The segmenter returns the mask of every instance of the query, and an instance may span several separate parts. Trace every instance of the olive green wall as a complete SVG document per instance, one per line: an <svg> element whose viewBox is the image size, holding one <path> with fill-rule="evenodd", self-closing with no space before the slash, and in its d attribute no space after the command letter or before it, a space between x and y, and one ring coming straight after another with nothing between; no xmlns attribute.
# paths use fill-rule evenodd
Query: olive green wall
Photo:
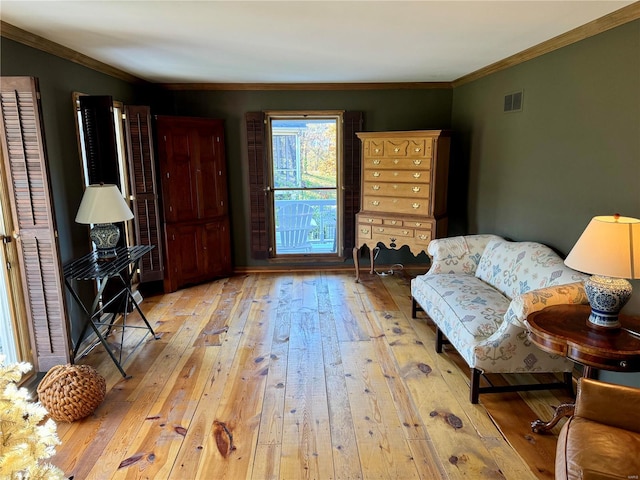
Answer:
<svg viewBox="0 0 640 480"><path fill-rule="evenodd" d="M38 78L41 94L42 111L55 214L59 233L60 253L63 262L87 252L90 246L87 227L73 222L83 193L83 185L72 97L73 92L97 95L111 95L114 99L129 102L134 101L136 89L128 83L2 37L0 40L1 76L28 76Z"/></svg>
<svg viewBox="0 0 640 480"><path fill-rule="evenodd" d="M269 110L351 110L364 112L364 131L431 129L450 129L450 121L452 89L419 89L414 90L315 91L195 91L161 92L156 107L156 113L221 118L225 120L226 147L228 166L234 264L235 267L266 265L266 261L253 260L250 256L250 236L248 232L249 207L247 171L245 167L247 156L244 117L246 112ZM408 251L402 253L382 251L378 259L380 265L404 261L429 261L424 253L418 260L409 256ZM348 252L346 263L353 264Z"/></svg>
<svg viewBox="0 0 640 480"><path fill-rule="evenodd" d="M468 231L475 233L491 232L518 240L542 241L566 255L593 216L617 213L640 218L640 21L635 21L492 75L454 89L452 115L452 125L459 138L459 156L455 161L468 165L467 197L455 199L468 207ZM524 105L521 113L502 113L504 94L524 89ZM640 314L640 281L634 281L635 294L624 311L630 314ZM640 375L615 375L604 372L602 377L622 383L640 384Z"/></svg>
<svg viewBox="0 0 640 480"><path fill-rule="evenodd" d="M74 220L83 192L83 183L74 115L72 93L76 91L88 94L111 95L117 100L130 101L134 98L135 88L127 83L71 62L1 37L0 42L1 76L28 76L38 78L41 94L42 114L54 209L59 236L60 256L63 263L88 252L91 244L86 225L76 224ZM84 315L68 293L66 300L74 342L78 339ZM84 300L93 299L93 288L88 284L79 286Z"/></svg>

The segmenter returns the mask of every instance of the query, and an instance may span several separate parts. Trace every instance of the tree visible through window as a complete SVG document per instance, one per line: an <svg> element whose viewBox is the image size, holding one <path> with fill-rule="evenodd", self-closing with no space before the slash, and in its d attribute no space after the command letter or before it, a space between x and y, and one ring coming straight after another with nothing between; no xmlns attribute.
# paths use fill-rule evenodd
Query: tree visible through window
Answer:
<svg viewBox="0 0 640 480"><path fill-rule="evenodd" d="M276 256L292 254L337 254L338 238L341 234L338 217L341 201L340 188L338 137L341 121L341 114L269 114L267 125L270 130L271 152L271 196L275 237L273 242Z"/></svg>

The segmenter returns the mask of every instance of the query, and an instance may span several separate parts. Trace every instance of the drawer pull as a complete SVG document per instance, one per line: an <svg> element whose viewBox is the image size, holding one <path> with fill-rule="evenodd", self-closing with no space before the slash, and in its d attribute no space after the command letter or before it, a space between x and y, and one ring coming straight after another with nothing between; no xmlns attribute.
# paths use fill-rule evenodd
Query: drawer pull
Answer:
<svg viewBox="0 0 640 480"><path fill-rule="evenodd" d="M399 160L398 159L394 159L393 163L397 165L399 162Z"/></svg>
<svg viewBox="0 0 640 480"><path fill-rule="evenodd" d="M380 189L380 185L375 184L375 185L372 186L372 189L376 191Z"/></svg>
<svg viewBox="0 0 640 480"><path fill-rule="evenodd" d="M620 362L620 367L625 368L627 368L627 361L623 360L621 361Z"/></svg>
<svg viewBox="0 0 640 480"><path fill-rule="evenodd" d="M373 177L380 177L380 172L376 172L378 171L372 173Z"/></svg>
<svg viewBox="0 0 640 480"><path fill-rule="evenodd" d="M393 176L397 176L396 177L400 174L397 172L393 172Z"/></svg>
<svg viewBox="0 0 640 480"><path fill-rule="evenodd" d="M380 202L378 201L373 201L370 203L374 206L379 206Z"/></svg>
<svg viewBox="0 0 640 480"><path fill-rule="evenodd" d="M396 220L392 220L390 223L393 225L396 225L397 223L397 221Z"/></svg>
<svg viewBox="0 0 640 480"><path fill-rule="evenodd" d="M398 189L398 185L396 184L394 184L393 187L393 189Z"/></svg>
<svg viewBox="0 0 640 480"><path fill-rule="evenodd" d="M360 231L360 232L364 234L368 234L369 233L369 229L365 228L361 228Z"/></svg>
<svg viewBox="0 0 640 480"><path fill-rule="evenodd" d="M380 233L384 232L384 228L380 227L378 229L379 234Z"/></svg>
<svg viewBox="0 0 640 480"><path fill-rule="evenodd" d="M417 209L421 206L420 205L419 203L413 203L412 206L412 208Z"/></svg>
<svg viewBox="0 0 640 480"><path fill-rule="evenodd" d="M381 149L380 151L380 148L376 148L374 149L375 153L380 153Z"/></svg>
<svg viewBox="0 0 640 480"><path fill-rule="evenodd" d="M373 218L369 218L366 220L370 223L373 223L374 219Z"/></svg>
<svg viewBox="0 0 640 480"><path fill-rule="evenodd" d="M395 153L397 153L401 150L400 149L399 147L395 147L394 150Z"/></svg>
<svg viewBox="0 0 640 480"><path fill-rule="evenodd" d="M407 230L403 230L403 235L408 235L409 233L409 231Z"/></svg>
<svg viewBox="0 0 640 480"><path fill-rule="evenodd" d="M420 178L421 174L422 173L417 172L413 174L413 177L417 179L418 178Z"/></svg>
<svg viewBox="0 0 640 480"><path fill-rule="evenodd" d="M418 227L421 227L422 225L422 223L421 222L417 222L414 224Z"/></svg>
<svg viewBox="0 0 640 480"><path fill-rule="evenodd" d="M420 191L420 187L415 186L415 187L412 188L412 189L414 193L418 193Z"/></svg>
<svg viewBox="0 0 640 480"><path fill-rule="evenodd" d="M380 160L378 159L374 159L373 162L374 165L378 165L380 164Z"/></svg>
<svg viewBox="0 0 640 480"><path fill-rule="evenodd" d="M421 148L420 147L416 147L414 150L416 153L421 151Z"/></svg>
<svg viewBox="0 0 640 480"><path fill-rule="evenodd" d="M425 240L428 238L427 235L423 234L421 234L417 236L420 238L418 239Z"/></svg>
<svg viewBox="0 0 640 480"><path fill-rule="evenodd" d="M413 163L416 165L420 165L422 162L422 160L418 159L414 160L413 159Z"/></svg>

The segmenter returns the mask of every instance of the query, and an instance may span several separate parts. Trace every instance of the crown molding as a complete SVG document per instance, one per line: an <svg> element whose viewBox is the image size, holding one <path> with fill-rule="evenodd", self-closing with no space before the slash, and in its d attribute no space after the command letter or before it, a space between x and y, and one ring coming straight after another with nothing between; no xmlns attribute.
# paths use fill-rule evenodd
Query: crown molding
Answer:
<svg viewBox="0 0 640 480"><path fill-rule="evenodd" d="M19 28L3 21L0 21L0 36L10 39L28 46L70 61L113 77L134 84L146 84L146 81L117 68L101 62L83 54L47 39Z"/></svg>
<svg viewBox="0 0 640 480"><path fill-rule="evenodd" d="M518 53L454 80L452 83L453 89L497 72L517 65L606 31L612 29L640 18L640 0L600 18Z"/></svg>

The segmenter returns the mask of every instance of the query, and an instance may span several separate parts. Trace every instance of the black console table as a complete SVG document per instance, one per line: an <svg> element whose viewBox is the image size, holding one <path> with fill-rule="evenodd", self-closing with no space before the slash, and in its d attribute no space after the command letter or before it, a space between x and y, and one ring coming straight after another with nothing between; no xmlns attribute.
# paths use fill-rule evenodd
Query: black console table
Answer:
<svg viewBox="0 0 640 480"><path fill-rule="evenodd" d="M122 342L126 328L135 328L148 330L135 347L135 351L150 332L154 338L158 338L133 296L131 289L131 280L141 258L153 249L154 245L144 246L121 247L116 250L116 257L109 261L99 261L95 251L64 265L63 270L65 283L72 296L85 313L87 317L81 333L73 352L73 360L77 356L80 345L86 334L89 327L94 331L98 338L94 346L99 342L103 345L124 378L128 377L122 366ZM105 309L117 301L124 300L124 305L122 323L117 326L122 329L118 358L105 339L111 332L118 313L109 312L104 319ZM83 302L74 286L74 281L98 281L98 289L94 300L90 307ZM102 296L105 287L110 280L121 288L113 297L103 302ZM131 325L126 322L131 305L135 308L146 325ZM101 332L100 326L106 326L106 333Z"/></svg>

